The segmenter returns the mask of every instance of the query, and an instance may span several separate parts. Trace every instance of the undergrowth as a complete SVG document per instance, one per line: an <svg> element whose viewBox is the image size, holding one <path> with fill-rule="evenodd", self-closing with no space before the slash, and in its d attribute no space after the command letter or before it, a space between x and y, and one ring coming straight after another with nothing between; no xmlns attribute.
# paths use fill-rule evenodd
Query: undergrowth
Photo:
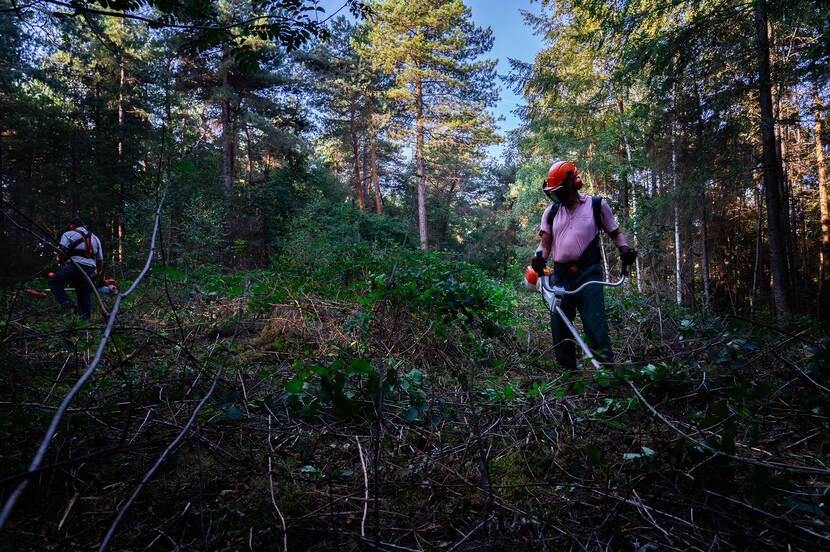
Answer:
<svg viewBox="0 0 830 552"><path fill-rule="evenodd" d="M828 449L830 344L806 324L778 329L763 321L694 313L631 289L609 291L607 300L618 365L615 380L597 382L591 371L563 374L553 365L546 310L537 295L519 294L516 284L494 281L476 267L414 250L392 229L322 243L286 242L271 268L227 274L155 267L142 295L132 298L105 352L105 360L61 424L43 470L36 473L11 520L0 549L88 549L97 546L123 501L181 428L218 373L218 385L175 453L167 457L119 526L115 549L213 549L378 550L568 549L611 550L819 550L830 536ZM56 406L94 351L102 326L57 314L49 302L8 294L3 335L0 428L3 497L19 481Z"/></svg>

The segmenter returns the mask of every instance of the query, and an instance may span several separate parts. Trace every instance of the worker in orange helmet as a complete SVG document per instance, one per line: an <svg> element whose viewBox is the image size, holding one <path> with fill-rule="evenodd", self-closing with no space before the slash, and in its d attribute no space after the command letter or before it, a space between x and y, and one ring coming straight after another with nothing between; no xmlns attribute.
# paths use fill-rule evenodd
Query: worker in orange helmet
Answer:
<svg viewBox="0 0 830 552"><path fill-rule="evenodd" d="M602 229L611 237L618 249L624 265L632 265L638 252L629 246L625 236L621 233L606 199L580 192L583 183L574 164L568 161L558 161L551 166L542 184L543 192L554 202L544 211L539 232L542 241L530 266L541 276L549 258L553 261L553 281L567 290L574 290L586 281L603 280L599 234ZM590 345L598 361L607 364L613 363L613 354L606 321L603 287L598 285L587 286L580 294L564 296L561 308L572 322L578 309ZM551 314L551 325L557 364L563 369L573 371L576 367L575 345L565 324L557 315Z"/></svg>

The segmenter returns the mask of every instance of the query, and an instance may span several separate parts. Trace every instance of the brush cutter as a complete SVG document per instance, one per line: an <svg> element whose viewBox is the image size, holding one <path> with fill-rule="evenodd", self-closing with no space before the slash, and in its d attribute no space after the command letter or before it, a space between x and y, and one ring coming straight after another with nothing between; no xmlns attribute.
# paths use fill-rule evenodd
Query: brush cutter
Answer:
<svg viewBox="0 0 830 552"><path fill-rule="evenodd" d="M628 274L629 265L622 264L621 275L618 281L614 282L604 281L587 281L574 290L567 291L561 286L557 285L551 268L545 267L540 277L533 268L528 266L525 273L524 283L526 290L540 292L550 313L558 315L564 323L573 336L575 341L583 352L584 358L590 361L597 371L603 372L603 369L572 323L561 308L562 298L568 295L574 295L591 285L599 285L611 287L617 287L623 284Z"/></svg>
<svg viewBox="0 0 830 552"><path fill-rule="evenodd" d="M108 294L118 294L118 282L113 279L106 279L102 281L99 281L96 287L99 293ZM38 289L30 288L26 288L22 291L30 296L42 299L48 296L46 295L51 291L50 288ZM65 288L65 291L74 291L74 288ZM53 273L49 273L49 278L55 274Z"/></svg>

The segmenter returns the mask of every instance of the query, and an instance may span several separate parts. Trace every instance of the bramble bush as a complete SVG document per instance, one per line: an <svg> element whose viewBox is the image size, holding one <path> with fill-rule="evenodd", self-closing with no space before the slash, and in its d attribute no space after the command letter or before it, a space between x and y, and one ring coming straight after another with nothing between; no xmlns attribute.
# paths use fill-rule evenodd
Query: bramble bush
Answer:
<svg viewBox="0 0 830 552"><path fill-rule="evenodd" d="M423 253L398 219L362 212L347 205L321 201L307 207L296 219L291 232L283 241L275 269L292 280L305 291L315 291L327 296L358 299L365 305L386 298L405 304L413 311L421 311L437 315L445 322L455 319L471 322L489 334L496 332L499 324L511 324L516 310L515 296L509 287L491 278L476 266L460 261L443 258L441 253Z"/></svg>

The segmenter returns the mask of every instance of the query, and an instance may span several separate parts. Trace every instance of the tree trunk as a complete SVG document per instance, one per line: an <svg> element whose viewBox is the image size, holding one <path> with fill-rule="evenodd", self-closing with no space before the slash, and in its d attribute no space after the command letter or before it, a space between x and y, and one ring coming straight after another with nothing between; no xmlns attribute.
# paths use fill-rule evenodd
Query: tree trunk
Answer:
<svg viewBox="0 0 830 552"><path fill-rule="evenodd" d="M760 266L762 239L762 214L763 210L762 205L762 197L759 184L755 189L756 217L756 234L755 255L752 287L750 299L750 305L751 311L755 306L755 300L758 282L760 278Z"/></svg>
<svg viewBox="0 0 830 552"><path fill-rule="evenodd" d="M633 236L633 241L636 247L638 247L637 220L637 193L636 186L632 185L632 192L631 196L632 202ZM640 258L639 254L635 259L636 281L636 287L638 292L642 293L642 275ZM644 174L643 179L647 178ZM632 184L637 181L636 180L632 182Z"/></svg>
<svg viewBox="0 0 830 552"><path fill-rule="evenodd" d="M263 180L266 184L270 182L270 168L271 162L270 155L267 150L264 152L263 167Z"/></svg>
<svg viewBox="0 0 830 552"><path fill-rule="evenodd" d="M378 215L382 214L382 204L378 177L376 157L376 140L373 134L371 145L371 168L375 199L376 211Z"/></svg>
<svg viewBox="0 0 830 552"><path fill-rule="evenodd" d="M763 179L767 204L768 229L770 252L770 262L773 279L773 294L776 310L781 314L790 313L790 286L786 266L786 245L785 227L781 218L781 205L779 174L781 170L776 150L772 105L769 48L769 40L767 24L766 0L754 0L754 15L756 30L758 66L759 105L761 118L761 130L763 166Z"/></svg>
<svg viewBox="0 0 830 552"><path fill-rule="evenodd" d="M248 180L249 194L251 193L251 189L253 182L253 176L254 172L253 159L252 145L249 128L247 122L244 127L245 131L246 145L248 161Z"/></svg>
<svg viewBox="0 0 830 552"><path fill-rule="evenodd" d="M677 116L676 85L673 88L673 105L674 111L671 135L671 145L672 189L675 196L673 199L674 206L673 210L674 226L675 266L676 298L676 304L682 304L682 285L681 262L680 237L679 220L679 210L678 203L680 199L678 191L677 164Z"/></svg>
<svg viewBox="0 0 830 552"><path fill-rule="evenodd" d="M771 84L770 89L772 109L773 133L775 137L776 155L777 159L776 168L778 172L779 202L780 213L779 218L782 238L781 246L784 253L785 269L790 286L788 301L792 310L796 307L792 295L792 287L797 279L796 273L790 216L791 188L787 171L786 161L787 157L786 140L786 124L782 127L779 122L783 120L785 116L782 112L782 99L784 95L785 87L781 82L775 85ZM770 64L775 61L779 50L773 28L767 17L766 28L766 34L768 38Z"/></svg>
<svg viewBox="0 0 830 552"><path fill-rule="evenodd" d="M425 202L426 190L424 158L424 128L423 105L423 93L422 82L419 77L416 82L416 91L415 95L416 105L416 149L415 153L416 161L416 172L418 215L419 235L421 248L426 252L429 251L426 208Z"/></svg>
<svg viewBox="0 0 830 552"><path fill-rule="evenodd" d="M361 188L361 192L364 198L364 202L366 203L365 207L368 207L368 203L371 191L370 158L370 140L368 135L363 138L361 158L362 158Z"/></svg>
<svg viewBox="0 0 830 552"><path fill-rule="evenodd" d="M609 266L606 252L604 240L601 231L599 234L599 242L601 253L602 260L603 264L604 273L606 276L610 274L609 270Z"/></svg>
<svg viewBox="0 0 830 552"><path fill-rule="evenodd" d="M710 304L710 284L709 261L708 226L708 190L707 185L711 181L707 173L703 186L702 192L701 235L702 275L704 295L703 312L708 312ZM703 110L698 82L694 83L694 95L696 106L697 117L696 132L696 138L698 155L702 155L705 149L704 140L704 123L702 114Z"/></svg>
<svg viewBox="0 0 830 552"><path fill-rule="evenodd" d="M362 184L360 172L359 157L359 147L355 123L356 115L356 97L352 95L350 105L350 114L349 127L353 153L355 188L355 198L361 210L364 210L364 199L362 191Z"/></svg>
<svg viewBox="0 0 830 552"><path fill-rule="evenodd" d="M629 176L632 172L631 152L623 123L624 107L622 97L618 93L616 98L618 111L620 118L620 131L625 151L627 161L626 170L622 176L622 188L621 192L623 213L628 217L629 211L629 198L628 187Z"/></svg>
<svg viewBox="0 0 830 552"><path fill-rule="evenodd" d="M223 67L222 72L222 81L223 93L221 103L222 147L222 166L223 184L226 207L229 214L232 213L233 176L234 172L234 141L232 123L230 97L229 71L227 67ZM228 62L229 53L226 50L223 54L223 65Z"/></svg>
<svg viewBox="0 0 830 552"><path fill-rule="evenodd" d="M627 169L624 181L623 206L625 214L628 215L629 194L628 193L628 179L633 173L631 150L628 142L623 123L624 106L621 95L617 95L617 106L620 117L620 131L625 149L627 162ZM637 247L637 233L636 212L637 208L636 195L636 177L632 176L631 183L631 191L630 195L632 208L633 230L632 242L635 248ZM639 257L635 259L636 282L637 291L642 293Z"/></svg>
<svg viewBox="0 0 830 552"><path fill-rule="evenodd" d="M376 133L373 109L374 111L373 99L371 95L367 95L367 104L370 128L371 154L371 175L374 191L376 210L377 214L382 214L382 205L378 177L376 154Z"/></svg>
<svg viewBox="0 0 830 552"><path fill-rule="evenodd" d="M816 82L813 81L813 106L815 121L815 150L818 179L821 226L820 269L820 316L824 322L830 321L830 205L828 205L828 197L826 169L822 139L822 107Z"/></svg>
<svg viewBox="0 0 830 552"><path fill-rule="evenodd" d="M707 198L704 190L703 206L702 223L701 228L702 234L701 238L702 244L702 265L703 274L702 274L704 293L704 303L703 308L704 312L708 311L710 303L710 280L709 259L708 236L708 220Z"/></svg>
<svg viewBox="0 0 830 552"><path fill-rule="evenodd" d="M125 76L125 62L123 54L119 52L119 66L120 70L119 85L118 116L118 132L117 157L119 184L119 188L115 194L116 204L118 205L115 215L117 232L117 256L119 263L123 261L123 234L122 201L118 198L123 197L125 192L124 187L125 180L124 175L123 148L125 136L125 119L124 98ZM121 23L124 24L123 18Z"/></svg>

